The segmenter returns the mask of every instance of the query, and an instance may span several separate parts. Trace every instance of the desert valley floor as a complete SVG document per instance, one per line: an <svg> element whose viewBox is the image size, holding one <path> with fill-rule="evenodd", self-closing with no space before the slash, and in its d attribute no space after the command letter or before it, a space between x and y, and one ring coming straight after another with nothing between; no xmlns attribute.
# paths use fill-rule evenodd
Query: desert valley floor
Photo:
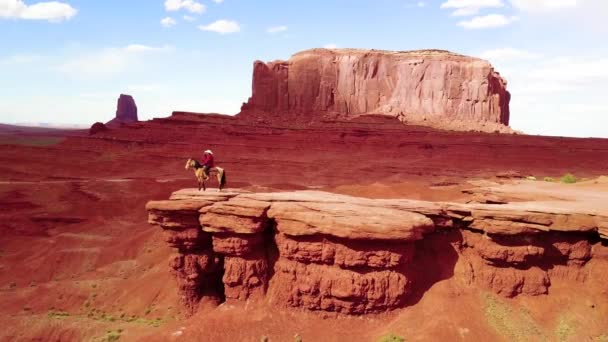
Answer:
<svg viewBox="0 0 608 342"><path fill-rule="evenodd" d="M227 301L216 307L204 306L190 318L181 304L177 286L166 261L174 251L165 243L162 229L148 224L147 201L167 199L173 191L196 186L192 172L183 169L189 157L200 158L203 149L213 149L219 165L226 169L229 188L253 193L315 190L370 199L404 199L458 203L499 203L546 200L591 193L603 199L608 191L608 141L604 139L584 139L440 131L373 117L295 126L256 125L230 116L177 113L168 118L130 124L92 135L87 132L0 127L0 299L0 340L13 341L145 340L260 341L265 335L269 341L293 341L298 335L304 341L375 341L388 334L403 336L408 340L608 341L608 286L603 278L608 270L608 245L595 231L576 235L589 246L582 267L565 264L552 270L550 288L544 294L505 296L462 281L456 271L458 255L418 241L418 248L442 258L418 268L426 282L401 307L381 313L351 314L272 305L264 300ZM558 179L569 172L581 180L575 184L561 184ZM446 232L443 247L460 243ZM597 211L596 216L607 215L606 207L598 203ZM216 192L213 181L208 192Z"/></svg>

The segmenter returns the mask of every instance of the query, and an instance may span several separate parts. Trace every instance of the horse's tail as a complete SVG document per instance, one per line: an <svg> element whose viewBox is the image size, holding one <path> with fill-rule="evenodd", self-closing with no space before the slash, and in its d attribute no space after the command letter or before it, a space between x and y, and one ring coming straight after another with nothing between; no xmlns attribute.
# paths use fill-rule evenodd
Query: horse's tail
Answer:
<svg viewBox="0 0 608 342"><path fill-rule="evenodd" d="M225 186L226 182L226 173L224 169L221 169L220 183L219 188L221 189Z"/></svg>

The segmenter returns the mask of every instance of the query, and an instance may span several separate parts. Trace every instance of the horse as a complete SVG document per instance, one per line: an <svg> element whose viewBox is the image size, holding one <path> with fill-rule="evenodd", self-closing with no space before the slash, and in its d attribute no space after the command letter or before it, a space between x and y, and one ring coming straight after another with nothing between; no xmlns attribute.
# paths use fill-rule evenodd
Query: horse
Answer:
<svg viewBox="0 0 608 342"><path fill-rule="evenodd" d="M201 188L206 191L205 181L209 179L211 172L216 172L218 183L219 184L218 189L220 192L226 183L226 173L224 169L218 166L209 169L209 175L205 174L203 167L200 162L193 158L189 158L187 162L185 168L186 170L193 169L198 182L198 186L199 192Z"/></svg>

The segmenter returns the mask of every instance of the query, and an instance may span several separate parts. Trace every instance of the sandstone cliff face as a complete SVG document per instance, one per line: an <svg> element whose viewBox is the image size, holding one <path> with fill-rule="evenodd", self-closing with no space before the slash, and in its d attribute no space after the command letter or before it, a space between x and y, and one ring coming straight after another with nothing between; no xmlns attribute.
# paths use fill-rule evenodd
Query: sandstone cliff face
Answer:
<svg viewBox="0 0 608 342"><path fill-rule="evenodd" d="M117 102L117 107L116 114L115 118L107 123L110 126L115 126L121 123L129 123L138 121L138 114L137 107L134 100L132 96L130 95L121 94Z"/></svg>
<svg viewBox="0 0 608 342"><path fill-rule="evenodd" d="M508 297L547 294L553 282L568 279L582 284L591 279L601 279L596 268L587 266L595 255L606 255L606 248L601 239L608 239L608 211L602 198L589 199L585 205L555 202L521 202L498 205L445 203L408 200L375 200L311 191L275 193L243 193L235 192L207 193L187 189L174 193L171 200L148 202L149 222L163 228L169 245L178 249L169 266L177 279L184 304L193 314L201 301L218 303L224 300L267 300L274 305L355 314L378 312L402 307L434 282L452 277L462 284L461 288L475 287Z"/></svg>
<svg viewBox="0 0 608 342"><path fill-rule="evenodd" d="M365 114L380 114L394 116L406 123L461 130L508 131L510 94L506 89L506 82L487 61L443 51L431 50L404 52L346 49L313 49L297 53L288 60L266 63L258 61L254 62L252 96L242 109L241 116L247 118L270 118L274 121L290 120L346 119Z"/></svg>

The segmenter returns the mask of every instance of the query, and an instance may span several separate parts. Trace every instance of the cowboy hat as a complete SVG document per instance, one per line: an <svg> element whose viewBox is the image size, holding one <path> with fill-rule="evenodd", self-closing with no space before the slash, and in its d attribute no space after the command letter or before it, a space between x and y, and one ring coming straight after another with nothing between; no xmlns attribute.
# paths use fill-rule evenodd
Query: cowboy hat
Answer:
<svg viewBox="0 0 608 342"><path fill-rule="evenodd" d="M207 150L203 152L206 153L212 154L214 153L210 150Z"/></svg>

